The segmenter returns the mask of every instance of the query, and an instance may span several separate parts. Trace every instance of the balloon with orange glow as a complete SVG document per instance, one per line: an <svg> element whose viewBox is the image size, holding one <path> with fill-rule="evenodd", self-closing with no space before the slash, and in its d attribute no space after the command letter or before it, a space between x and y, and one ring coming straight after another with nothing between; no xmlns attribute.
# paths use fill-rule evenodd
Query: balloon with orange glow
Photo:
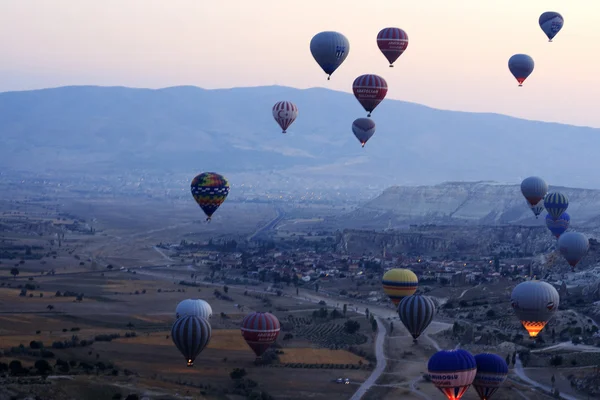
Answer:
<svg viewBox="0 0 600 400"><path fill-rule="evenodd" d="M519 319L532 338L537 336L554 314L558 308L560 300L560 296L555 288L547 282L535 280L522 282L513 289L511 297L511 303L516 315Z"/></svg>
<svg viewBox="0 0 600 400"><path fill-rule="evenodd" d="M411 296L416 292L418 284L418 278L411 270L405 269L391 269L384 274L382 282L384 292L389 296L393 303L397 306L403 297Z"/></svg>

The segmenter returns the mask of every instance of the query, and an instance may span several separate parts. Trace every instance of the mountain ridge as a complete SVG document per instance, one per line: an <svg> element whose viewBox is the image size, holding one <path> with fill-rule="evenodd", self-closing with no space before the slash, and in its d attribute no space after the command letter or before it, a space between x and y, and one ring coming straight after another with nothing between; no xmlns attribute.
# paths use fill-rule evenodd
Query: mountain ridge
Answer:
<svg viewBox="0 0 600 400"><path fill-rule="evenodd" d="M0 149L0 167L33 171L41 169L67 173L87 171L109 175L141 168L158 174L208 170L223 171L233 180L263 182L266 189L282 187L311 187L326 190L338 188L360 188L366 184L381 189L393 185L432 184L447 181L491 180L513 182L530 175L541 175L557 183L600 188L600 179L591 172L600 166L594 150L600 143L600 129L548 122L533 121L495 113L475 113L437 109L421 104L389 99L384 100L372 114L378 130L363 150L351 132L352 120L367 115L351 94L320 87L299 89L278 85L220 89L205 89L192 86L178 86L156 89L85 85L0 93L0 129L4 144ZM299 106L299 116L286 135L282 135L271 115L272 104L283 99L293 101ZM577 159L578 163L563 163L563 159Z"/></svg>

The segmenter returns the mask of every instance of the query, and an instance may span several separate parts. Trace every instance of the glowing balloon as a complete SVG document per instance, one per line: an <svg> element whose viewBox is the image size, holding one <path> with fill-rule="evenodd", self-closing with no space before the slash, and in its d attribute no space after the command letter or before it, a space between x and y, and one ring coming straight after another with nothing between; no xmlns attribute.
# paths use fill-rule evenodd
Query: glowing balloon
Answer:
<svg viewBox="0 0 600 400"><path fill-rule="evenodd" d="M523 82L527 79L534 69L534 62L532 58L528 55L524 54L515 54L509 59L508 66L510 71L518 82L520 87L523 86Z"/></svg>
<svg viewBox="0 0 600 400"><path fill-rule="evenodd" d="M476 361L472 354L462 349L447 351L439 351L432 356L428 362L428 368L429 376L434 385L450 400L460 400L469 387L473 382L476 375Z"/></svg>
<svg viewBox="0 0 600 400"><path fill-rule="evenodd" d="M554 287L547 282L535 280L529 280L521 283L514 288L511 295L511 305L519 319L531 337L536 337L552 317L558 308L560 301L560 296Z"/></svg>
<svg viewBox="0 0 600 400"><path fill-rule="evenodd" d="M211 324L205 319L190 315L179 318L172 327L171 333L171 337L175 345L186 359L188 367L192 367L194 362L197 357L209 343L212 333Z"/></svg>
<svg viewBox="0 0 600 400"><path fill-rule="evenodd" d="M354 134L361 144L363 148L367 141L374 135L376 126L374 121L369 118L359 118L354 121L352 125L352 130Z"/></svg>

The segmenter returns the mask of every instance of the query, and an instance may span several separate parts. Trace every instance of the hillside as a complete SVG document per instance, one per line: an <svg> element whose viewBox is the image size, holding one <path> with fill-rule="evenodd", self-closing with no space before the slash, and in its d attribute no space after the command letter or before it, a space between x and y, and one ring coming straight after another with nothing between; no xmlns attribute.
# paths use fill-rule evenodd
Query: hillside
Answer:
<svg viewBox="0 0 600 400"><path fill-rule="evenodd" d="M377 197L356 210L335 220L331 218L328 223L336 223L346 227L384 229L389 226L393 227L404 226L411 224L443 224L454 225L473 224L490 225L513 224L532 226L544 225L545 212L536 220L522 196L519 185L505 185L487 182L448 182L432 186L403 187L399 186L390 187ZM568 195L570 201L568 211L571 217L572 226L583 229L600 227L600 190L551 186L550 190L560 191Z"/></svg>
<svg viewBox="0 0 600 400"><path fill-rule="evenodd" d="M377 133L363 150L351 132L351 121L366 114L351 94L320 88L302 90L280 86L206 90L195 87L174 87L156 90L119 87L80 86L30 91L0 93L0 130L3 144L0 148L0 169L59 172L65 176L73 173L115 175L136 170L158 175L177 174L188 176L200 170L215 170L227 173L234 183L254 183L267 189L285 186L329 189L372 187L382 189L391 185L434 184L449 180L489 180L515 182L528 175L539 174L551 182L573 186L600 188L600 178L594 173L600 166L596 149L600 147L600 130L596 129L524 120L500 115L444 111L396 100L386 100L372 113L377 125ZM299 106L299 116L286 135L282 135L271 114L272 104L283 99L293 101Z"/></svg>

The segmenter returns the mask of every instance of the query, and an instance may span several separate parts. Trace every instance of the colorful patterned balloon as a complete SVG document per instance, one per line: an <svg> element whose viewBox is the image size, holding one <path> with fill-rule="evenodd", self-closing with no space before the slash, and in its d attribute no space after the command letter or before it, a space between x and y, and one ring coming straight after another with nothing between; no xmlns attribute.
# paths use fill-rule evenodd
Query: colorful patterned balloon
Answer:
<svg viewBox="0 0 600 400"><path fill-rule="evenodd" d="M197 203L207 216L207 221L209 221L214 213L226 199L229 193L229 184L225 177L216 173L210 172L198 174L191 182L191 192L194 198Z"/></svg>
<svg viewBox="0 0 600 400"><path fill-rule="evenodd" d="M384 292L389 296L393 303L397 306L403 297L410 296L416 292L418 284L418 279L415 273L407 269L391 269L385 273L382 279L382 284Z"/></svg>

